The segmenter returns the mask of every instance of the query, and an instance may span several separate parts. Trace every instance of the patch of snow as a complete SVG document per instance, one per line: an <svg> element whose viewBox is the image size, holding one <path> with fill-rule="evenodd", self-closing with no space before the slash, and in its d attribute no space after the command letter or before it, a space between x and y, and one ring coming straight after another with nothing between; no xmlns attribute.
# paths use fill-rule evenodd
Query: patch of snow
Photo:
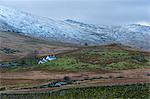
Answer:
<svg viewBox="0 0 150 99"><path fill-rule="evenodd" d="M120 26L113 26L86 24L81 22L73 21L74 20L57 21L52 19L36 16L29 13L28 13L13 9L2 6L0 6L0 31L7 31L20 33L24 35L36 38L53 42L53 41L67 43L83 45L87 44L90 45L101 45L115 43L119 43L129 45L133 47L139 48L143 50L149 50L150 52L150 41L149 43L150 35L150 26L141 25L137 24L132 24Z"/></svg>

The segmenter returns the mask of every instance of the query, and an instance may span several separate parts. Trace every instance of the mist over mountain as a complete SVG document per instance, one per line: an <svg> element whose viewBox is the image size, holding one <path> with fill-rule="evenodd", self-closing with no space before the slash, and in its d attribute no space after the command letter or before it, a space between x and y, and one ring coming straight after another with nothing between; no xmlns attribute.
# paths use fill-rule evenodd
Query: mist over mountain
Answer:
<svg viewBox="0 0 150 99"><path fill-rule="evenodd" d="M87 24L69 19L63 21L55 20L43 17L36 16L29 13L28 13L13 9L2 6L0 6L0 31L12 32L16 32L22 35L29 36L31 37L49 41L50 42L59 42L68 43L72 44L85 45L85 44L90 46L93 45L104 45L108 44L117 43L127 45L144 50L145 51L150 51L150 41L149 43L150 35L150 27L138 24L131 24L119 26L105 25L101 25Z"/></svg>

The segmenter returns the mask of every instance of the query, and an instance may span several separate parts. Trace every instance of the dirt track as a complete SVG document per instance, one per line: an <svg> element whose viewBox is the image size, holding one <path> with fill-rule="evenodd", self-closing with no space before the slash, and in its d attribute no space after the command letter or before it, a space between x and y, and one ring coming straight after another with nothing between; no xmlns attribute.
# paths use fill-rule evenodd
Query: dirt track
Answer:
<svg viewBox="0 0 150 99"><path fill-rule="evenodd" d="M79 81L73 84L63 86L59 87L47 88L42 88L26 89L22 89L10 90L2 92L3 93L11 93L11 94L15 93L19 94L20 93L35 93L35 92L37 93L42 92L55 91L63 89L76 88L90 87L105 86L121 85L125 85L136 84L141 84L150 83L148 79L127 79L121 78L119 79L106 79L108 80L104 79L100 79L102 80L97 79L92 81L90 80Z"/></svg>
<svg viewBox="0 0 150 99"><path fill-rule="evenodd" d="M10 72L0 73L1 84L0 86L7 86L7 87L11 86L13 90L14 89L19 89L22 87L18 87L17 84L29 84L34 85L43 84L48 82L52 80L63 80L64 76L68 76L73 80L80 80L75 83L71 85L63 86L59 88L55 88L56 89L66 88L75 87L79 87L98 86L108 86L121 84L127 84L146 83L150 83L150 68L146 68L148 69L139 69L125 70L106 72L73 72L75 73L57 72L39 71L35 71L17 72ZM41 91L54 90L54 88L47 88L45 89L41 88L43 89L33 89L21 90L24 91L30 92L33 91ZM84 79L88 79L89 80L84 80ZM20 92L22 91L20 90L19 90Z"/></svg>

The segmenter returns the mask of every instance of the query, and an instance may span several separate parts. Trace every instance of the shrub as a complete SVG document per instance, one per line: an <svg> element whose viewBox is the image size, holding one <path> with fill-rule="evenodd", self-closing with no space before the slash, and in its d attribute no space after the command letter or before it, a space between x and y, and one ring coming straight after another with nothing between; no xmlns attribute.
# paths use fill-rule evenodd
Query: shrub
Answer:
<svg viewBox="0 0 150 99"><path fill-rule="evenodd" d="M17 52L19 52L19 50L17 50L9 48L4 48L0 49L0 50L7 54L13 54Z"/></svg>
<svg viewBox="0 0 150 99"><path fill-rule="evenodd" d="M7 89L5 87L1 87L0 90L1 91L3 91Z"/></svg>
<svg viewBox="0 0 150 99"><path fill-rule="evenodd" d="M65 76L64 79L65 82L70 82L71 80L69 76Z"/></svg>
<svg viewBox="0 0 150 99"><path fill-rule="evenodd" d="M88 43L83 44L86 46L88 46Z"/></svg>
<svg viewBox="0 0 150 99"><path fill-rule="evenodd" d="M140 62L149 62L145 59L144 55L136 55L131 57L132 59L137 61Z"/></svg>

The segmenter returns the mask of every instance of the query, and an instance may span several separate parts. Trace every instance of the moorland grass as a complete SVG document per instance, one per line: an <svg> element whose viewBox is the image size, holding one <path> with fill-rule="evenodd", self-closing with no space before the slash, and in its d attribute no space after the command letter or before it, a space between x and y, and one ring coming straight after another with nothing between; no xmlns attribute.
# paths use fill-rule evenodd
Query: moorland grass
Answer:
<svg viewBox="0 0 150 99"><path fill-rule="evenodd" d="M145 85L138 84L134 84L136 85L125 85L107 86L96 87L80 88L62 89L62 90L51 92L43 92L37 93L19 94L1 94L1 99L149 99L150 92L149 89L149 84L143 84Z"/></svg>
<svg viewBox="0 0 150 99"><path fill-rule="evenodd" d="M125 50L119 48L115 46L116 47L90 47L86 48L76 51L58 56L56 60L50 61L44 64L36 65L38 64L31 64L31 67L28 63L29 66L25 66L15 67L14 70L32 70L36 69L45 70L66 71L83 71L108 70L115 70L132 69L141 68L150 67L150 63L149 54L147 54L140 52Z"/></svg>

